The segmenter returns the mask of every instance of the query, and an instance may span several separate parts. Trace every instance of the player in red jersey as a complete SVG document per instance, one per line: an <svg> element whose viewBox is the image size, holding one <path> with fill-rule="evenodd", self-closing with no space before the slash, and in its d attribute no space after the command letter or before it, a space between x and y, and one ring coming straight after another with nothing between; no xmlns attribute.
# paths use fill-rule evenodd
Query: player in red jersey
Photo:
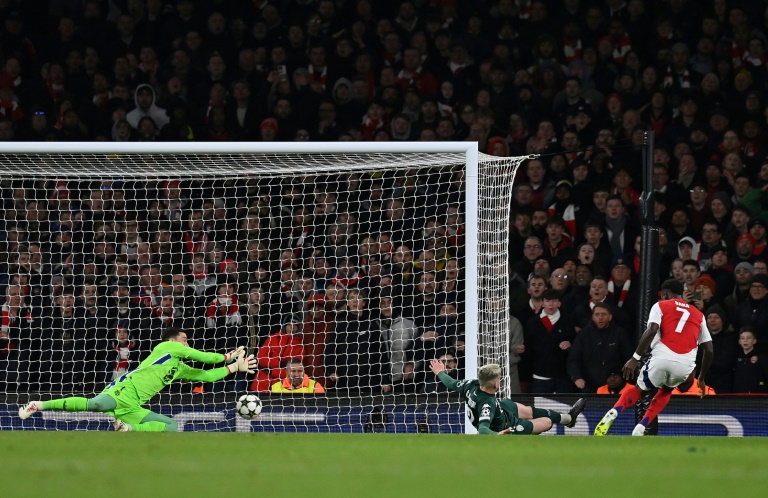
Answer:
<svg viewBox="0 0 768 498"><path fill-rule="evenodd" d="M693 379L692 372L695 367L696 356L698 347L702 347L704 353L701 370L698 377L703 397L706 390L705 378L713 357L712 339L702 312L681 298L683 291L683 284L673 278L664 282L661 287L661 300L652 307L648 319L648 327L641 338L636 351L623 367L623 375L628 380L633 378L641 356L651 346L651 357L639 373L636 386L626 390L611 410L607 412L594 431L595 435L604 436L619 414L627 408L634 406L644 393L654 388L659 388L644 417L632 432L632 436L643 436L649 423L654 420L667 404L675 387L683 384L681 390L686 390L685 384L691 384Z"/></svg>

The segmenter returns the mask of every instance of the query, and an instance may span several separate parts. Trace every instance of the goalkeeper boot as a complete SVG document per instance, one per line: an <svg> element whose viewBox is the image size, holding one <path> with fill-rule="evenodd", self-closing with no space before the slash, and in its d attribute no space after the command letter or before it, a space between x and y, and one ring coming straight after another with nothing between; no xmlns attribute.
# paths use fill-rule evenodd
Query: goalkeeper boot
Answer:
<svg viewBox="0 0 768 498"><path fill-rule="evenodd" d="M618 416L618 412L615 408L611 408L613 409L609 410L595 428L594 433L595 436L603 436L607 433L611 426Z"/></svg>
<svg viewBox="0 0 768 498"><path fill-rule="evenodd" d="M644 436L645 434L646 427L645 426L641 424L637 424L633 430L632 435L633 436Z"/></svg>
<svg viewBox="0 0 768 498"><path fill-rule="evenodd" d="M576 425L576 421L578 417L578 415L582 413L586 405L586 399L580 398L571 408L568 413L571 417L570 423L566 424L565 423L565 427L572 428Z"/></svg>
<svg viewBox="0 0 768 498"><path fill-rule="evenodd" d="M116 432L130 432L133 430L131 425L124 422L120 420L116 420L113 423Z"/></svg>
<svg viewBox="0 0 768 498"><path fill-rule="evenodd" d="M19 409L19 417L23 420L27 419L34 413L42 410L43 406L43 401L31 401Z"/></svg>

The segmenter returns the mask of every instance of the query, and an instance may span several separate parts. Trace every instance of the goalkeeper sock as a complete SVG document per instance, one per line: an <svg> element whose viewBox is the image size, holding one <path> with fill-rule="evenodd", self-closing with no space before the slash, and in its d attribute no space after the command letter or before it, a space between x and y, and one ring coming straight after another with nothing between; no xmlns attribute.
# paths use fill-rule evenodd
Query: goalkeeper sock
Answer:
<svg viewBox="0 0 768 498"><path fill-rule="evenodd" d="M631 385L621 396L613 408L617 410L618 413L622 413L624 409L629 408L633 406L638 402L642 395L641 391L635 385Z"/></svg>
<svg viewBox="0 0 768 498"><path fill-rule="evenodd" d="M43 402L43 410L62 410L70 412L80 412L88 410L87 403L88 405L88 399L83 397L70 397L61 399L51 400Z"/></svg>
<svg viewBox="0 0 768 498"><path fill-rule="evenodd" d="M533 419L540 418L548 418L555 424L561 423L564 424L570 423L570 416L566 414L561 414L553 410L543 409L532 407L532 414Z"/></svg>
<svg viewBox="0 0 768 498"><path fill-rule="evenodd" d="M639 423L646 427L650 424L666 406L670 400L672 391L668 390L660 389L652 400L643 418Z"/></svg>

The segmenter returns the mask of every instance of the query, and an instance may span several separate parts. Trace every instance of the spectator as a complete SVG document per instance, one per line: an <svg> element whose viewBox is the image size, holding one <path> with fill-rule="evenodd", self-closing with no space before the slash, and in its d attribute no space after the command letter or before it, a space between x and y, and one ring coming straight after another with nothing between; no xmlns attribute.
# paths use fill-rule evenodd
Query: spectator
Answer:
<svg viewBox="0 0 768 498"><path fill-rule="evenodd" d="M597 389L597 394L606 394L617 395L615 394L623 395L625 391L631 388L632 384L630 384L624 379L621 367L617 366L614 366L608 369L609 373L606 379L606 384Z"/></svg>
<svg viewBox="0 0 768 498"><path fill-rule="evenodd" d="M166 113L165 109L161 108L156 105L156 97L155 92L151 85L147 84L140 84L135 91L135 108L126 115L126 119L133 129L141 131L139 125L142 118L147 117L151 118L158 131L164 126L169 123L170 120Z"/></svg>
<svg viewBox="0 0 768 498"><path fill-rule="evenodd" d="M305 373L303 364L301 359L293 358L287 362L285 370L287 374L285 378L272 384L271 389L271 393L304 394L324 394L326 389L318 382L312 379Z"/></svg>
<svg viewBox="0 0 768 498"><path fill-rule="evenodd" d="M455 380L459 380L461 372L458 367L458 360L451 352L444 352L436 358L445 365L445 373ZM432 372L427 372L423 390L426 393L444 393L449 391Z"/></svg>
<svg viewBox="0 0 768 498"><path fill-rule="evenodd" d="M529 392L530 386L530 382L521 380L524 376L527 380L530 377L527 372L519 371L525 366L520 364L522 356L525 352L524 335L522 324L514 315L509 315L509 387L511 393Z"/></svg>
<svg viewBox="0 0 768 498"><path fill-rule="evenodd" d="M250 390L260 392L270 391L272 385L287 376L286 369L287 362L292 358L303 359L304 351L301 336L302 318L297 314L290 314L283 318L280 329L268 337L258 350L257 356L259 367L251 384Z"/></svg>
<svg viewBox="0 0 768 498"><path fill-rule="evenodd" d="M724 309L718 305L714 305L706 310L705 315L707 326L713 339L714 355L708 376L708 385L720 394L733 392L733 372L737 355L737 340L728 320Z"/></svg>
<svg viewBox="0 0 768 498"><path fill-rule="evenodd" d="M737 355L734 369L733 388L733 393L756 394L768 393L768 359L764 353L756 349L758 343L754 328L750 327L744 327L739 334L739 345L742 351Z"/></svg>
<svg viewBox="0 0 768 498"><path fill-rule="evenodd" d="M604 223L605 229L605 238L614 256L627 253L631 248L638 230L633 221L625 213L625 209L622 201L619 196L612 196L607 199Z"/></svg>
<svg viewBox="0 0 768 498"><path fill-rule="evenodd" d="M125 374L136 368L141 360L138 342L133 340L127 328L123 326L119 326L115 329L113 338L109 343L106 353L105 364L106 369L103 378L97 378L97 382L102 383L107 383L116 380Z"/></svg>
<svg viewBox="0 0 768 498"><path fill-rule="evenodd" d="M25 375L19 376L22 372L31 366L30 357L33 353L33 349L37 346L32 330L35 325L32 309L28 307L22 286L11 284L6 287L6 297L0 312L0 388L7 392L11 392L15 389L14 385L20 380L24 380Z"/></svg>
<svg viewBox="0 0 768 498"><path fill-rule="evenodd" d="M625 319L633 323L638 315L637 304L639 301L638 286L632 286L632 271L629 263L623 256L619 256L614 259L608 283L608 293L612 300L616 305L617 311L622 311Z"/></svg>
<svg viewBox="0 0 768 498"><path fill-rule="evenodd" d="M95 342L95 331L84 329L84 322L77 318L75 312L75 292L73 287L64 287L56 300L56 306L50 315L44 318L43 325L44 334L39 348L33 346L42 356L38 359L32 358L31 362L41 361L49 367L40 374L40 386L43 390L56 391L71 391L74 385L87 381L93 383L93 375L96 371L92 355L97 350Z"/></svg>
<svg viewBox="0 0 768 498"><path fill-rule="evenodd" d="M388 354L391 364L390 368L393 382L401 382L403 375L403 369L407 359L411 357L414 340L417 334L417 330L414 320L401 316L401 312L395 305L393 297L388 294L382 294L379 301L381 334L383 339L388 345Z"/></svg>
<svg viewBox="0 0 768 498"><path fill-rule="evenodd" d="M557 291L551 289L542 293L542 310L540 314L529 319L525 328L525 355L529 358L533 378L530 392L539 393L573 392L573 387L566 373L566 361L575 333L570 317L560 312L560 297Z"/></svg>
<svg viewBox="0 0 768 498"><path fill-rule="evenodd" d="M386 347L380 332L376 330L370 316L363 292L357 289L350 289L347 295L346 309L338 315L334 335L330 343L330 350L326 354L326 370L329 382L339 393L353 391L390 392L392 388L389 368L386 362Z"/></svg>
<svg viewBox="0 0 768 498"><path fill-rule="evenodd" d="M734 319L734 328L741 331L743 327L749 326L753 328L753 332L755 339L761 342L768 342L768 299L765 298L768 293L768 275L764 274L755 274L750 281L748 297L738 305Z"/></svg>
<svg viewBox="0 0 768 498"><path fill-rule="evenodd" d="M610 305L604 303L596 303L592 311L592 321L576 335L573 345L569 353L567 362L568 374L576 387L583 392L595 392L610 375L612 369L632 353L632 345L627 331L611 322L613 318Z"/></svg>
<svg viewBox="0 0 768 498"><path fill-rule="evenodd" d="M575 256L570 236L565 230L565 223L560 215L550 217L547 221L546 228L547 237L544 243L545 252L544 256L554 268L561 266L565 259Z"/></svg>

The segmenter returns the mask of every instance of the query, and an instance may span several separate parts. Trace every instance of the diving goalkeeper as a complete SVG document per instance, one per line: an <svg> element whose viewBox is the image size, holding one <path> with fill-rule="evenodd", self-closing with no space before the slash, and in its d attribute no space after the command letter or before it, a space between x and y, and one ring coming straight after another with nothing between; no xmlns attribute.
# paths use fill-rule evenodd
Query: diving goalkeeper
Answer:
<svg viewBox="0 0 768 498"><path fill-rule="evenodd" d="M26 419L36 412L46 410L63 410L71 412L89 411L106 413L115 417L114 428L120 432L174 432L178 430L178 425L172 418L152 412L141 406L176 379L209 382L214 382L238 371L253 373L258 361L251 355L244 358L244 348L240 347L226 354L203 352L189 347L186 333L178 328L167 328L163 335L163 342L154 348L150 354L136 369L121 376L106 387L103 392L93 398L75 397L45 401L32 401L19 409L20 419ZM227 361L228 365L209 370L193 368L183 363L182 359L199 361L210 365Z"/></svg>

